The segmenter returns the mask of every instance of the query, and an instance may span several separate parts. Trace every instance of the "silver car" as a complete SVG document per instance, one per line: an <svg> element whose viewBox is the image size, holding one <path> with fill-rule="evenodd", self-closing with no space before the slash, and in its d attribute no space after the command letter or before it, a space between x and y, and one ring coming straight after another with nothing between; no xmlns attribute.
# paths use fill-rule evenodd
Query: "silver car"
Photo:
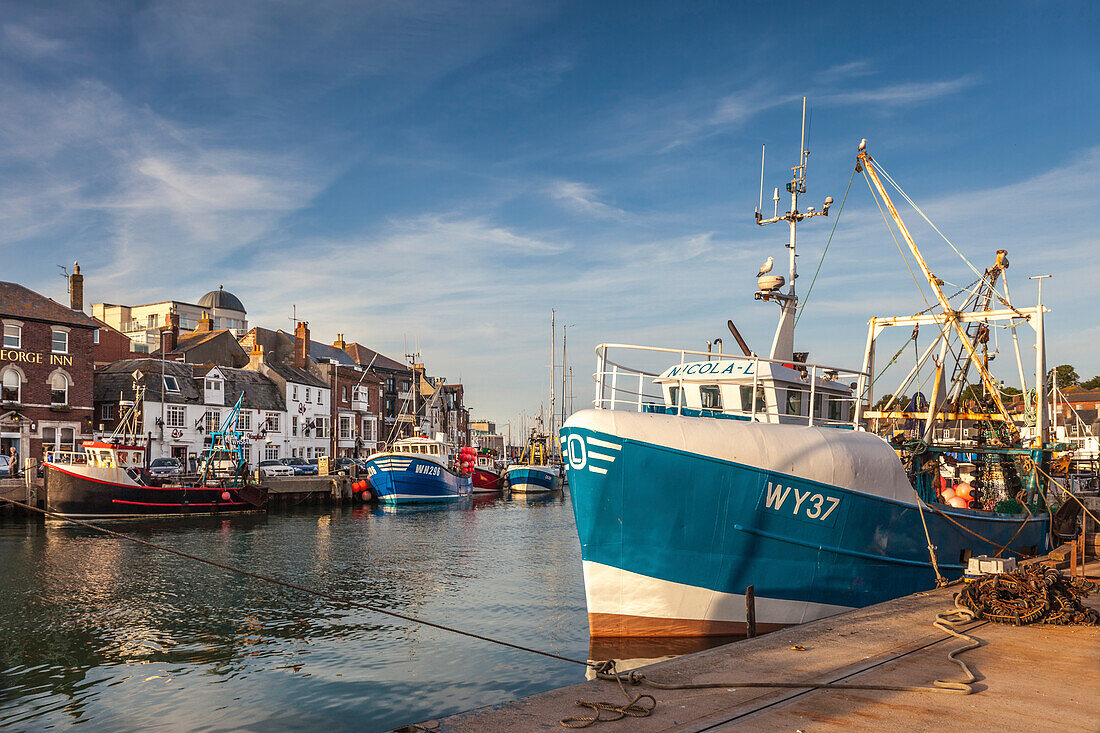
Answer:
<svg viewBox="0 0 1100 733"><path fill-rule="evenodd" d="M10 460L8 456L0 455L0 478L8 478L12 476Z"/></svg>

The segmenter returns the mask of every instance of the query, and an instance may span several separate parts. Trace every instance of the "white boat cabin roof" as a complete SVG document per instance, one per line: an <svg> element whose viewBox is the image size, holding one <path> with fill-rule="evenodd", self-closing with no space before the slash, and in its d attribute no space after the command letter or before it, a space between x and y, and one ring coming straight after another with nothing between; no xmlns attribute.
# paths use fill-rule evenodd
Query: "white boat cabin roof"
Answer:
<svg viewBox="0 0 1100 733"><path fill-rule="evenodd" d="M392 447L392 452L422 454L442 457L445 453L444 445L440 442L426 437L411 437L395 441Z"/></svg>

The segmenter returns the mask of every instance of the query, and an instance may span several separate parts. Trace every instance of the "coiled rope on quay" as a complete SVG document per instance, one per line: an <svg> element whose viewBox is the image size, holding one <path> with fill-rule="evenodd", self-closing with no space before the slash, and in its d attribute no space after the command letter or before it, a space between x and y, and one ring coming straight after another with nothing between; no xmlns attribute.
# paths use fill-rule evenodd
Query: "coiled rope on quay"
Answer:
<svg viewBox="0 0 1100 733"><path fill-rule="evenodd" d="M804 681L791 682L775 681L725 681L718 683L671 684L652 680L636 671L617 672L613 661L598 662L577 659L480 634L353 600L271 576L241 568L119 532L8 498L0 497L3 501L28 511L67 522L109 536L309 595L508 648L594 669L597 679L616 681L627 700L625 704L578 700L575 705L594 711L594 715L576 716L559 720L560 725L567 728L585 728L600 722L608 722L629 717L648 717L658 704L654 696L644 693L632 696L627 692L626 685L647 687L658 690L695 690L715 688L756 688L820 690L866 690L920 692L935 692L970 695L977 691L974 687L977 678L969 667L957 656L983 645L978 639L950 627L971 623L977 620L977 612L955 601L955 607L936 616L933 626L950 636L965 641L966 645L949 652L948 659L962 668L965 678L958 680L934 680L931 686L869 684ZM418 725L410 729L432 730Z"/></svg>

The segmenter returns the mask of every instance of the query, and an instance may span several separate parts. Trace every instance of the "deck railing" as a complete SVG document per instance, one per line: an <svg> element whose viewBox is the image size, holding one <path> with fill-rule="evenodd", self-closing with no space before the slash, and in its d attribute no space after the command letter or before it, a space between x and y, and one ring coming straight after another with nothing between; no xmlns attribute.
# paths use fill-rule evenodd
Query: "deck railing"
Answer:
<svg viewBox="0 0 1100 733"><path fill-rule="evenodd" d="M855 428L857 395L863 394L868 378L867 372L820 364L785 361L726 353L609 343L596 347L597 361L593 407L601 409L711 416L733 419ZM667 406L662 386L653 381L666 370L678 363L673 360L664 362L659 371L624 364L632 355L639 361L675 357L681 366L700 361L731 360L751 363L751 406L748 410L725 407L689 408L683 405ZM761 379L760 368L764 364L792 369L798 373L798 383L773 383L766 377ZM819 389L819 381L836 382L841 389L825 391ZM676 379L676 385L682 389L687 385L698 386L699 380ZM729 384L730 380L716 377L715 384ZM739 380L740 387L749 387L749 382ZM617 352L631 352L625 358Z"/></svg>

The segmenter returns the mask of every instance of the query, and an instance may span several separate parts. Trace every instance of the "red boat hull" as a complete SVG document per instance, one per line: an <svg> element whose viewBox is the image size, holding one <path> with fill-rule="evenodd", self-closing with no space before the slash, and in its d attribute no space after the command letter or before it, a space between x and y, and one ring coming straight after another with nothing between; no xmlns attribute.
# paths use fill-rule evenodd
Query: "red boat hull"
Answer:
<svg viewBox="0 0 1100 733"><path fill-rule="evenodd" d="M502 487L501 477L497 474L486 469L481 468L477 468L473 470L472 481L475 492L491 492L500 491Z"/></svg>

